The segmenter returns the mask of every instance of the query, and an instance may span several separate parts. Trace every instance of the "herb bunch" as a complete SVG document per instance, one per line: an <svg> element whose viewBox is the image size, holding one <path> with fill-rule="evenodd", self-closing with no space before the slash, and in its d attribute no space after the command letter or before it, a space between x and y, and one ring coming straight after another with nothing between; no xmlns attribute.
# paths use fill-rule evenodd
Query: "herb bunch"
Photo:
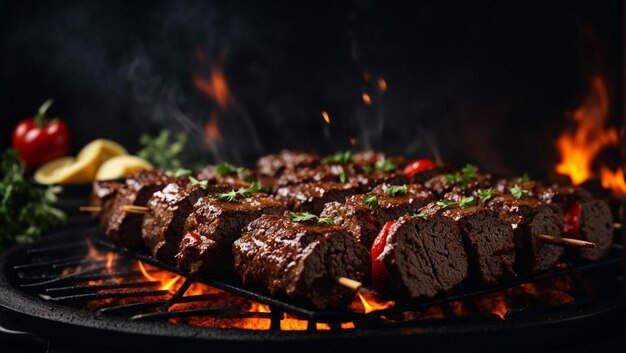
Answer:
<svg viewBox="0 0 626 353"><path fill-rule="evenodd" d="M44 233L65 223L66 217L65 213L53 206L61 189L59 186L42 187L36 186L29 182L24 174L24 168L17 153L12 150L7 150L2 154L0 162L0 250L15 244L30 243L37 239Z"/></svg>
<svg viewBox="0 0 626 353"><path fill-rule="evenodd" d="M186 157L184 151L187 140L186 134L182 132L175 136L171 136L170 131L164 129L155 137L145 134L141 135L139 143L142 147L137 153L138 156L147 160L154 164L157 168L174 170L181 167Z"/></svg>
<svg viewBox="0 0 626 353"><path fill-rule="evenodd" d="M467 185L468 183L477 179L478 178L477 171L476 167L470 164L466 164L460 171L453 174L449 174L445 175L445 182L447 185L451 185L455 184L460 186L463 190Z"/></svg>

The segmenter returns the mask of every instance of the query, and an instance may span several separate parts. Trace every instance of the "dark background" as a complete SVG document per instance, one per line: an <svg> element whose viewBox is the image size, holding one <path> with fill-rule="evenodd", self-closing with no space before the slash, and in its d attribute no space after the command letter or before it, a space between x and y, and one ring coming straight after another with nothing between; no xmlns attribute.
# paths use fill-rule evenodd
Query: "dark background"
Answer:
<svg viewBox="0 0 626 353"><path fill-rule="evenodd" d="M571 125L565 115L583 101L592 74L602 74L608 82L612 105L610 125L621 123L620 86L622 50L621 5L619 1L468 2L316 1L146 1L21 1L3 4L0 19L2 53L0 64L0 141L3 148L9 145L11 129L19 119L32 115L46 98L55 98L53 113L69 120L75 151L93 138L104 137L118 140L134 152L141 132L157 133L161 128L188 132L194 157L204 162L223 160L249 164L260 154L286 148L314 149L324 153L351 147L350 139L355 138L355 148L373 148L414 156L438 156L455 165L472 162L495 174L517 174L528 170L534 177L548 178L557 159L553 141L563 129ZM207 76L216 64L223 67L235 103L225 110L194 87L192 75ZM203 129L211 114L217 117L223 141L206 144ZM376 78L384 77L389 88L383 93L376 87ZM363 91L372 96L372 106L365 106L360 98ZM328 111L332 123L326 126L320 112Z"/></svg>

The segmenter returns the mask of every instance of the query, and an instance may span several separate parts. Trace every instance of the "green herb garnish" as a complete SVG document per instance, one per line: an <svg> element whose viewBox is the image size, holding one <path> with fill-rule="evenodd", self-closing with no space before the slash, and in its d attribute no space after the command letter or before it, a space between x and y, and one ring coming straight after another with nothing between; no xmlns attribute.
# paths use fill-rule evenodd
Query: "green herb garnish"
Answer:
<svg viewBox="0 0 626 353"><path fill-rule="evenodd" d="M407 186L405 185L393 185L388 187L385 193L389 196L400 196L405 195L408 193Z"/></svg>
<svg viewBox="0 0 626 353"><path fill-rule="evenodd" d="M337 152L334 154L326 157L320 162L323 164L343 164L341 165L347 164L352 162L353 157L353 153L350 151L342 151L344 152L339 151L341 152Z"/></svg>
<svg viewBox="0 0 626 353"><path fill-rule="evenodd" d="M345 184L346 182L346 175L344 171L342 171L339 175L339 179L340 183Z"/></svg>
<svg viewBox="0 0 626 353"><path fill-rule="evenodd" d="M167 174L174 177L178 177L180 178L190 176L192 173L192 171L188 169L182 168L178 168L173 170L169 170L165 173Z"/></svg>
<svg viewBox="0 0 626 353"><path fill-rule="evenodd" d="M466 164L460 171L453 174L448 174L444 176L445 183L448 185L458 184L463 190L467 185L468 183L477 179L478 177L476 167L470 164Z"/></svg>
<svg viewBox="0 0 626 353"><path fill-rule="evenodd" d="M222 176L237 174L244 172L245 168L241 167L235 167L235 166L231 164L226 162L221 162L223 163L218 164L215 168L216 173Z"/></svg>
<svg viewBox="0 0 626 353"><path fill-rule="evenodd" d="M531 179L528 173L525 173L517 179L519 183L520 182L530 182L531 180Z"/></svg>
<svg viewBox="0 0 626 353"><path fill-rule="evenodd" d="M0 251L14 244L32 243L44 233L64 223L66 219L65 213L53 206L62 187L56 186L40 187L32 184L27 178L22 164L16 151L9 149L2 154L0 161Z"/></svg>
<svg viewBox="0 0 626 353"><path fill-rule="evenodd" d="M452 206L458 205L458 202L453 201L449 200L441 200L436 202L436 204L444 209L445 209Z"/></svg>
<svg viewBox="0 0 626 353"><path fill-rule="evenodd" d="M518 185L517 184L510 188L509 189L510 193L517 199L521 199L530 195L530 191L522 188Z"/></svg>
<svg viewBox="0 0 626 353"><path fill-rule="evenodd" d="M201 187L206 190L208 187L208 181L204 180L201 181L193 177L189 176L190 184L190 185L194 186L197 185Z"/></svg>
<svg viewBox="0 0 626 353"><path fill-rule="evenodd" d="M375 166L376 170L387 172L389 172L393 171L397 169L397 165L393 162L385 158L381 158L376 161Z"/></svg>
<svg viewBox="0 0 626 353"><path fill-rule="evenodd" d="M244 187L240 188L237 190L232 190L228 192L215 194L215 198L220 201L233 202L238 202L238 197L245 198L249 197L253 194L259 192L260 188L260 182L253 182L251 186L246 188Z"/></svg>
<svg viewBox="0 0 626 353"><path fill-rule="evenodd" d="M426 214L422 213L414 213L410 214L406 214L405 217L421 218L422 219L427 220L428 218L428 216Z"/></svg>
<svg viewBox="0 0 626 353"><path fill-rule="evenodd" d="M174 170L181 167L184 159L184 150L187 139L186 133L180 133L175 137L173 141L170 138L170 130L162 130L156 138L146 134L141 135L140 140L140 144L142 147L137 153L138 156L149 161L158 168Z"/></svg>
<svg viewBox="0 0 626 353"><path fill-rule="evenodd" d="M334 224L334 219L327 217L319 217L309 212L302 212L298 213L294 212L289 212L288 217L294 222L307 222L311 221L320 224Z"/></svg>
<svg viewBox="0 0 626 353"><path fill-rule="evenodd" d="M378 199L376 195L367 195L367 194L362 196L362 200L368 207L373 208L377 207L378 205Z"/></svg>
<svg viewBox="0 0 626 353"><path fill-rule="evenodd" d="M475 205L475 198L471 196L467 197L468 196L463 196L459 202L457 202L450 200L441 200L436 203L436 204L444 209L454 206L458 206L462 208L466 208Z"/></svg>
<svg viewBox="0 0 626 353"><path fill-rule="evenodd" d="M367 174L372 174L374 172L375 168L373 166L369 165L363 165L362 168L364 173Z"/></svg>
<svg viewBox="0 0 626 353"><path fill-rule="evenodd" d="M480 189L478 190L479 198L482 201L486 201L492 198L494 194L495 190L492 188L488 188L490 189Z"/></svg>

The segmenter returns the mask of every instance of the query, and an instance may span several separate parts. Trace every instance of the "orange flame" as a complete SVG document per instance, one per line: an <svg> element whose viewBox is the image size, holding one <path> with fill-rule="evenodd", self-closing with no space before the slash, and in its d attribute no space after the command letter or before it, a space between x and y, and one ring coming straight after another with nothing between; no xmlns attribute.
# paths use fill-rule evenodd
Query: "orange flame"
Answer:
<svg viewBox="0 0 626 353"><path fill-rule="evenodd" d="M146 279L153 281L161 282L160 290L176 291L179 288L174 288L174 286L178 281L181 277L170 272L157 269L151 269L153 273L148 272L147 267L150 265L144 265L142 261L137 261L140 270Z"/></svg>
<svg viewBox="0 0 626 353"><path fill-rule="evenodd" d="M618 131L614 128L605 128L604 125L609 115L610 106L607 88L603 79L599 76L595 76L592 81L591 93L584 101L582 105L575 110L571 117L577 124L576 131L564 131L555 142L561 157L561 161L555 168L557 173L569 176L574 185L579 185L593 176L592 163L599 152L605 147L618 145Z"/></svg>
<svg viewBox="0 0 626 353"><path fill-rule="evenodd" d="M626 183L624 174L624 170L620 167L615 172L611 171L608 167L602 166L600 173L600 177L603 188L612 190L615 194L620 195L626 195Z"/></svg>
<svg viewBox="0 0 626 353"><path fill-rule="evenodd" d="M381 92L385 92L387 89L387 85L386 81L382 78L379 78L377 81L378 87Z"/></svg>
<svg viewBox="0 0 626 353"><path fill-rule="evenodd" d="M212 113L205 127L205 132L206 142L216 141L220 143L224 140L223 139L218 125L218 117L216 113Z"/></svg>
<svg viewBox="0 0 626 353"><path fill-rule="evenodd" d="M362 94L362 98L363 102L367 105L370 105L371 103L371 98L369 94L364 92Z"/></svg>
<svg viewBox="0 0 626 353"><path fill-rule="evenodd" d="M330 124L330 119L329 114L325 111L323 111L322 114L323 120L328 124Z"/></svg>
<svg viewBox="0 0 626 353"><path fill-rule="evenodd" d="M214 100L220 108L220 109L225 110L235 102L232 96L223 71L222 66L223 65L217 64L212 67L209 77L202 77L198 75L193 75L193 81L196 88L207 94L207 96Z"/></svg>
<svg viewBox="0 0 626 353"><path fill-rule="evenodd" d="M370 292L357 291L357 294L363 306L365 313L368 313L389 308L395 305L395 301L378 301L374 294Z"/></svg>

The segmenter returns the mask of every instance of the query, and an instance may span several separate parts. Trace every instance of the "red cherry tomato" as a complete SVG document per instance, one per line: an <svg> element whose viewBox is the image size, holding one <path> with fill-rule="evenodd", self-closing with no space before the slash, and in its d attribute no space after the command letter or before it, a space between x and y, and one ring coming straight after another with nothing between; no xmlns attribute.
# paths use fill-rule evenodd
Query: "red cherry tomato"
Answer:
<svg viewBox="0 0 626 353"><path fill-rule="evenodd" d="M579 239L579 223L581 212L581 203L573 203L567 210L563 216L564 232L563 237L570 238Z"/></svg>
<svg viewBox="0 0 626 353"><path fill-rule="evenodd" d="M371 252L372 268L372 284L374 288L379 291L383 290L386 286L387 280L387 273L384 262L378 259L384 250L387 240L390 228L396 221L388 221L384 226L379 233L374 242L372 246Z"/></svg>
<svg viewBox="0 0 626 353"><path fill-rule="evenodd" d="M12 147L18 151L27 169L33 169L51 160L67 155L70 145L69 130L65 122L59 119L55 119L49 120L45 119L45 113L52 103L51 99L44 103L40 108L38 113L35 117L22 120L14 129L12 139Z"/></svg>
<svg viewBox="0 0 626 353"><path fill-rule="evenodd" d="M405 167L404 172L405 176L410 179L417 173L421 171L435 168L437 165L435 162L429 159L419 159L410 163Z"/></svg>

